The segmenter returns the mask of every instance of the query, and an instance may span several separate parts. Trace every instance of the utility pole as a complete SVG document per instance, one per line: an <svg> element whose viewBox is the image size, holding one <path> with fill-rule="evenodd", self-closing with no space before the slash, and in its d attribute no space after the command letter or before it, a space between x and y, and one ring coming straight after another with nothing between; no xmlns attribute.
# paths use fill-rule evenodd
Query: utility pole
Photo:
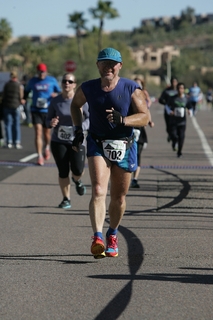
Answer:
<svg viewBox="0 0 213 320"><path fill-rule="evenodd" d="M167 63L167 78L168 84L170 84L171 78L171 62L169 57L168 56Z"/></svg>

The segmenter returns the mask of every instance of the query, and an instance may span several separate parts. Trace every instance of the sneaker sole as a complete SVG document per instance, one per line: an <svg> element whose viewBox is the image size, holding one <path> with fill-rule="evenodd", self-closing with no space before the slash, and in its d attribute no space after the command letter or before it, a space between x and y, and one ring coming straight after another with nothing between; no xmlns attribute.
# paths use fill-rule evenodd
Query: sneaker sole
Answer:
<svg viewBox="0 0 213 320"><path fill-rule="evenodd" d="M91 253L95 256L105 254L105 249L104 244L98 244L98 243L94 245L91 247Z"/></svg>
<svg viewBox="0 0 213 320"><path fill-rule="evenodd" d="M95 259L102 259L106 257L106 255L104 251L102 254L94 255L93 254L94 258Z"/></svg>
<svg viewBox="0 0 213 320"><path fill-rule="evenodd" d="M58 208L64 209L68 209L72 207L70 206L62 207L58 206Z"/></svg>
<svg viewBox="0 0 213 320"><path fill-rule="evenodd" d="M118 253L109 253L105 252L106 256L109 257L117 257L118 255Z"/></svg>

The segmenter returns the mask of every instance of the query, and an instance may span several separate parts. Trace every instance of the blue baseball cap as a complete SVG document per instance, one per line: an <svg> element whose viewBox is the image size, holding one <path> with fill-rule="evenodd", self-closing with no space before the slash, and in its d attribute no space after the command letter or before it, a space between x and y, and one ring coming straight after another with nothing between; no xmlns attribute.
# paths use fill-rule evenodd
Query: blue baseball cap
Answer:
<svg viewBox="0 0 213 320"><path fill-rule="evenodd" d="M122 62L122 58L120 52L113 48L109 48L111 47L107 48L106 48L100 51L98 55L97 61L108 60L110 60L118 62Z"/></svg>

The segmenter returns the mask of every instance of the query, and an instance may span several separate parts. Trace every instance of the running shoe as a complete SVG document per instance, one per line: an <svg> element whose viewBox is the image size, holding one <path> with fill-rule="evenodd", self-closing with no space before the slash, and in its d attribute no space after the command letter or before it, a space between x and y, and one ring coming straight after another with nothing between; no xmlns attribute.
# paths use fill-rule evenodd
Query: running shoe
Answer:
<svg viewBox="0 0 213 320"><path fill-rule="evenodd" d="M94 259L101 259L106 257L106 255L104 251L103 253L95 255L93 255Z"/></svg>
<svg viewBox="0 0 213 320"><path fill-rule="evenodd" d="M105 257L105 246L103 240L99 237L96 236L92 237L93 241L91 247L91 252L93 255L95 259L100 259Z"/></svg>
<svg viewBox="0 0 213 320"><path fill-rule="evenodd" d="M118 239L116 235L111 235L108 237L106 237L107 246L106 247L105 253L107 257L114 257L118 256Z"/></svg>
<svg viewBox="0 0 213 320"><path fill-rule="evenodd" d="M60 208L67 209L71 208L71 205L69 200L64 200L57 206Z"/></svg>
<svg viewBox="0 0 213 320"><path fill-rule="evenodd" d="M82 184L81 180L75 181L73 177L72 176L72 181L75 183L76 191L78 194L78 195L82 196L82 195L86 194L86 187Z"/></svg>
<svg viewBox="0 0 213 320"><path fill-rule="evenodd" d="M130 185L130 188L140 188L140 186L137 181L138 180L133 179Z"/></svg>
<svg viewBox="0 0 213 320"><path fill-rule="evenodd" d="M44 158L41 156L39 156L37 160L37 165L42 166L44 165Z"/></svg>
<svg viewBox="0 0 213 320"><path fill-rule="evenodd" d="M50 158L50 150L49 149L45 149L44 154L44 158L45 160L49 160Z"/></svg>
<svg viewBox="0 0 213 320"><path fill-rule="evenodd" d="M18 149L23 149L22 145L18 143L16 145L15 143L15 148Z"/></svg>
<svg viewBox="0 0 213 320"><path fill-rule="evenodd" d="M177 151L177 143L172 143L172 147L173 151Z"/></svg>

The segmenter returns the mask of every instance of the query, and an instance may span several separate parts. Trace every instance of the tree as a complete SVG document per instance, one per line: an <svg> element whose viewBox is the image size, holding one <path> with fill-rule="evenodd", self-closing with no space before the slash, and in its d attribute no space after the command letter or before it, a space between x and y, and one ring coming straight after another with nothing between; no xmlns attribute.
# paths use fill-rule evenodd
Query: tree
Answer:
<svg viewBox="0 0 213 320"><path fill-rule="evenodd" d="M195 10L193 8L189 7L186 8L186 9L181 12L181 24L187 23L190 24L195 24L196 21L195 16Z"/></svg>
<svg viewBox="0 0 213 320"><path fill-rule="evenodd" d="M21 60L13 57L11 59L7 60L6 65L7 69L12 71L14 67L19 68L21 66L22 62Z"/></svg>
<svg viewBox="0 0 213 320"><path fill-rule="evenodd" d="M105 18L109 19L113 19L114 18L119 17L117 10L111 7L112 2L110 1L103 1L99 0L96 8L90 8L89 11L92 15L94 19L99 19L99 23L98 42L98 53L102 48L102 36L104 24L104 20Z"/></svg>
<svg viewBox="0 0 213 320"><path fill-rule="evenodd" d="M31 41L28 37L24 36L19 38L20 48L19 54L23 57L23 73L26 73L28 68L30 67L33 59L33 55L35 55L35 51Z"/></svg>
<svg viewBox="0 0 213 320"><path fill-rule="evenodd" d="M9 23L6 19L1 19L0 22L0 48L1 66L1 70L4 70L4 64L5 66L4 58L6 49L8 45L8 43L12 36L12 29Z"/></svg>
<svg viewBox="0 0 213 320"><path fill-rule="evenodd" d="M83 18L83 13L81 12L75 12L71 15L70 13L69 18L70 25L67 27L73 28L75 31L77 42L78 47L79 57L80 60L84 60L84 53L82 41L82 30L87 30L86 26L85 25L87 20Z"/></svg>

